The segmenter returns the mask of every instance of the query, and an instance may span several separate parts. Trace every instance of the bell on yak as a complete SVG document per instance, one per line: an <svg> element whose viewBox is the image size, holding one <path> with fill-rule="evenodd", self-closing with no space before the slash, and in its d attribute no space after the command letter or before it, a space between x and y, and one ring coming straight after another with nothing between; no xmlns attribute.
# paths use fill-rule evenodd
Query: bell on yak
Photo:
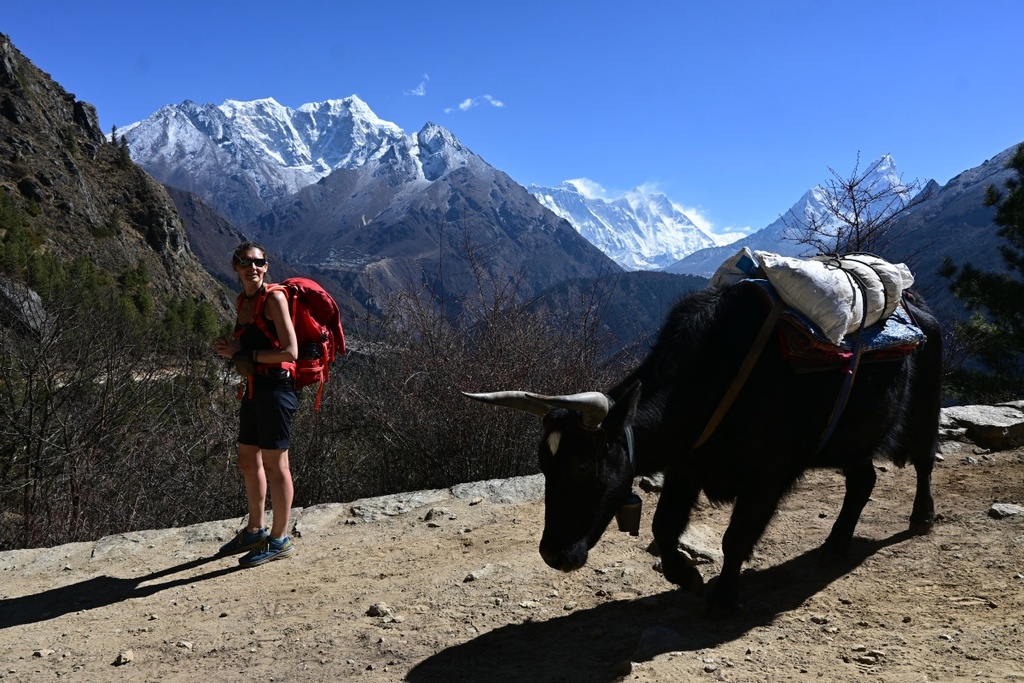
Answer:
<svg viewBox="0 0 1024 683"><path fill-rule="evenodd" d="M638 536L640 524L642 507L642 499L632 490L616 514L616 518L619 531L628 532L633 536Z"/></svg>

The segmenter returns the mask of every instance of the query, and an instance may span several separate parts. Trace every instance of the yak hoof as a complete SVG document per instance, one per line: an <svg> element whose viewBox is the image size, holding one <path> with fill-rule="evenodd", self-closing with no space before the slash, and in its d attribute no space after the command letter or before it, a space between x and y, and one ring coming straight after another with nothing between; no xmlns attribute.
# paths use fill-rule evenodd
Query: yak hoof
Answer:
<svg viewBox="0 0 1024 683"><path fill-rule="evenodd" d="M738 601L736 591L723 588L719 581L720 576L711 582L703 615L708 618L726 617L746 614L748 611L744 605Z"/></svg>
<svg viewBox="0 0 1024 683"><path fill-rule="evenodd" d="M672 583L696 595L703 595L704 587L704 581L699 571L694 567L690 565L677 565L673 567L666 566L665 562L665 558L662 558L662 568L665 578Z"/></svg>
<svg viewBox="0 0 1024 683"><path fill-rule="evenodd" d="M911 520L909 528L910 533L914 535L928 535L931 531L933 527L933 520L919 521Z"/></svg>

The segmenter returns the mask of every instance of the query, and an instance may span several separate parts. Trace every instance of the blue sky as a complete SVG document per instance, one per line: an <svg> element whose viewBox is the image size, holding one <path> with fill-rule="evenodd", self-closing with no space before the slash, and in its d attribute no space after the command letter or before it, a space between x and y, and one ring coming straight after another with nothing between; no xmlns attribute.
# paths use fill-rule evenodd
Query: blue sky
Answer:
<svg viewBox="0 0 1024 683"><path fill-rule="evenodd" d="M0 28L25 55L78 98L96 105L104 130L142 120L162 106L189 100L205 104L270 97L289 107L357 94L381 117L413 133L429 121L448 127L466 146L522 184L555 185L567 179L587 177L612 197L641 184L663 192L678 204L696 212L717 232L760 229L774 220L811 187L830 178L829 168L848 176L860 155L862 168L881 154L892 154L905 181L935 179L941 183L1024 140L1024 73L1018 60L1024 4L1018 0L864 0L579 1L575 0L332 1L196 0L35 0L2 3Z"/></svg>

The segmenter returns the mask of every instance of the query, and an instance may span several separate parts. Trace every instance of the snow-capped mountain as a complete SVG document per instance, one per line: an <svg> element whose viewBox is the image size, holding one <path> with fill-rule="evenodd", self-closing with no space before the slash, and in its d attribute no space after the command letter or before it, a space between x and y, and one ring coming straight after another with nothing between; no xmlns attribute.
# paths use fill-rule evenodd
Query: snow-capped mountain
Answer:
<svg viewBox="0 0 1024 683"><path fill-rule="evenodd" d="M659 270L698 250L716 245L715 239L703 231L678 207L671 202L667 196L637 188L614 200L598 197L587 191L586 182L579 180L569 180L554 188L531 185L527 188L541 204L571 224L589 241L627 270Z"/></svg>
<svg viewBox="0 0 1024 683"><path fill-rule="evenodd" d="M270 99L209 105L184 104L165 107L146 120L115 132L126 139L133 160L167 186L196 195L248 237L258 239L285 265L318 274L351 311L382 309L401 292L429 293L443 302L454 320L488 292L481 282L515 282L515 296L526 300L563 281L620 271L619 267L564 220L543 208L522 186L469 150L449 130L429 122L412 135L377 117L364 102L354 97L289 109Z"/></svg>
<svg viewBox="0 0 1024 683"><path fill-rule="evenodd" d="M666 272L696 275L710 277L725 260L744 247L776 253L787 256L804 256L814 253L814 248L800 241L808 225L816 225L823 236L834 235L840 222L826 206L827 187L819 185L809 190L778 219L764 228L746 237L724 246L711 247L696 251L665 268ZM872 162L860 186L875 195L884 194L886 190L905 187L898 174L894 160L887 154ZM884 212L892 198L891 193L877 205L869 205L869 210ZM911 198L910 191L906 190L905 201Z"/></svg>
<svg viewBox="0 0 1024 683"><path fill-rule="evenodd" d="M408 136L396 124L380 119L360 98L354 95L343 99L307 104L293 110L269 98L247 102L229 100L220 105L187 102L163 107L145 120L115 131L118 138L125 137L133 158L160 182L197 194L237 224L244 224L259 215L277 200L321 180L334 170L359 168L398 155L412 161L411 171L422 180L433 180L450 168L472 162L476 157L444 129L429 122L417 135Z"/></svg>

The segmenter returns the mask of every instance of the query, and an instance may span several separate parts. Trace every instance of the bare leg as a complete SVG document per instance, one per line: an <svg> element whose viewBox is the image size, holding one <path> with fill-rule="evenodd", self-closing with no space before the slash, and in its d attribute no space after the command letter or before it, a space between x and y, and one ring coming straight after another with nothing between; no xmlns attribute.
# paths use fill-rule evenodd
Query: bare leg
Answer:
<svg viewBox="0 0 1024 683"><path fill-rule="evenodd" d="M254 445L238 444L238 465L243 477L246 490L248 513L247 531L255 531L264 527L264 519L267 489L267 480L260 448Z"/></svg>
<svg viewBox="0 0 1024 683"><path fill-rule="evenodd" d="M294 491L289 465L288 450L271 450L263 449L262 454L262 468L265 473L265 479L270 489L273 512L273 520L270 536L276 539L284 538L288 533L290 512L292 506Z"/></svg>

